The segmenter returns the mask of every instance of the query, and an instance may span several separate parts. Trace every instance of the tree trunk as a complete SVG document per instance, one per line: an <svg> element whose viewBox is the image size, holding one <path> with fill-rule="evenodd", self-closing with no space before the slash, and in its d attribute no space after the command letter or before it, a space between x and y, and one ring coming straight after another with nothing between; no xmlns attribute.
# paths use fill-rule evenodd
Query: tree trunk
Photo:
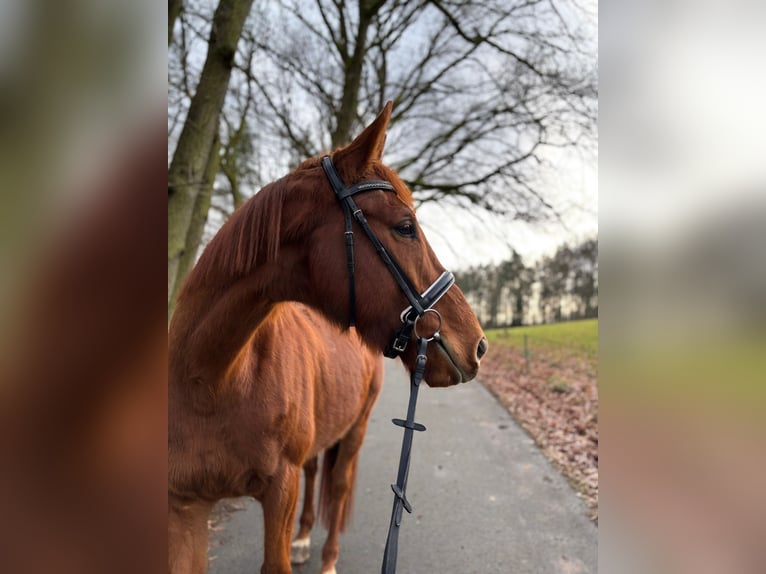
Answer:
<svg viewBox="0 0 766 574"><path fill-rule="evenodd" d="M331 136L333 148L349 143L357 114L364 61L367 51L367 33L373 18L385 2L378 0L359 0L359 20L353 53L350 58L344 57L344 89L340 107L337 112L335 129Z"/></svg>
<svg viewBox="0 0 766 574"><path fill-rule="evenodd" d="M208 47L207 57L183 128L168 173L168 303L170 312L173 306L172 296L177 290L176 284L182 279L179 266L181 259L187 251L196 251L197 245L186 245L196 206L203 207L204 201L198 204L197 199L205 187L205 172L208 166L212 147L218 131L220 114L224 103L238 42L253 0L221 0L214 15Z"/></svg>
<svg viewBox="0 0 766 574"><path fill-rule="evenodd" d="M168 47L172 42L174 25L182 9L183 0L168 0Z"/></svg>
<svg viewBox="0 0 766 574"><path fill-rule="evenodd" d="M241 121L237 130L229 139L220 159L220 164L221 170L228 180L234 208L235 210L243 204L245 199L240 189L239 182L239 160L240 148L243 138L246 137L246 118L248 105L242 115Z"/></svg>
<svg viewBox="0 0 766 574"><path fill-rule="evenodd" d="M186 248L178 263L177 278L171 298L168 313L169 318L172 313L172 308L183 283L183 279L193 266L196 260L196 256L200 246L208 215L216 176L220 167L220 151L221 145L220 138L216 136L208 161L205 173L205 182L197 197L187 235L186 242Z"/></svg>

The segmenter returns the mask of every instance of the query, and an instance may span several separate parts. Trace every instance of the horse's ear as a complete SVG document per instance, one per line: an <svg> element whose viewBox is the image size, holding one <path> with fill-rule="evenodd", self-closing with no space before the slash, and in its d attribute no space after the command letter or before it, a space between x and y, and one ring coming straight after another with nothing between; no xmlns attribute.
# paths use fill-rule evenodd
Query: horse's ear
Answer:
<svg viewBox="0 0 766 574"><path fill-rule="evenodd" d="M386 131L391 116L393 101L388 101L379 115L364 131L347 146L338 150L333 156L335 161L339 165L344 165L348 167L363 167L374 161L379 161L382 156L386 135Z"/></svg>

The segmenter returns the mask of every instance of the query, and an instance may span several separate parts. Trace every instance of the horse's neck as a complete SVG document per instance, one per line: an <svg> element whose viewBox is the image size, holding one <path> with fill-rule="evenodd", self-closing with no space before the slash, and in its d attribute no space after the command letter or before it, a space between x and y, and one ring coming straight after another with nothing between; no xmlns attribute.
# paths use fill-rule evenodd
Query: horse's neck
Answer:
<svg viewBox="0 0 766 574"><path fill-rule="evenodd" d="M171 326L170 349L170 372L171 382L181 382L186 379L198 379L214 385L227 370L259 324L266 318L276 303L289 299L302 300L306 292L305 273L297 273L303 267L297 257L285 252L276 262L223 288L204 288L188 294L179 302Z"/></svg>

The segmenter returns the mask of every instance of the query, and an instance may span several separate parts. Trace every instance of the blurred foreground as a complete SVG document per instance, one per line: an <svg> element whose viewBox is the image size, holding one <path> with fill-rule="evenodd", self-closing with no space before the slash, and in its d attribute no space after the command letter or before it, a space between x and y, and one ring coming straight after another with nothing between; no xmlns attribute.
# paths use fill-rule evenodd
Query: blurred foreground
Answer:
<svg viewBox="0 0 766 574"><path fill-rule="evenodd" d="M600 180L600 532L600 568L604 572L752 573L765 571L766 498L763 494L766 387L766 250L766 115L761 102L766 101L766 82L761 63L766 55L765 4L715 1L687 4L618 3L605 6L601 26L603 87Z"/></svg>
<svg viewBox="0 0 766 574"><path fill-rule="evenodd" d="M163 5L147 10L149 2L104 2L94 3L20 2L0 6L0 125L0 460L0 507L2 511L0 571L77 573L163 571L166 563L166 315L164 299L166 227L166 135L163 103L165 91ZM150 32L159 23L159 36Z"/></svg>

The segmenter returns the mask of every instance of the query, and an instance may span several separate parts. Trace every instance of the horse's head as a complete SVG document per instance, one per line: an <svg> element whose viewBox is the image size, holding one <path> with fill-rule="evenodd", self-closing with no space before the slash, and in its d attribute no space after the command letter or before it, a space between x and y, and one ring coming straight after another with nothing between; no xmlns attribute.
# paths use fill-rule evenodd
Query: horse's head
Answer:
<svg viewBox="0 0 766 574"><path fill-rule="evenodd" d="M346 187L362 181L376 180L390 183L393 188L365 190L353 196L354 202L364 215L373 233L381 242L418 294L422 294L445 270L435 255L416 219L411 192L394 171L380 163L391 107L390 101L377 119L349 145L334 152L330 158ZM341 324L348 323L351 314L344 211L320 162L315 159L304 163L298 170L305 190L307 185L312 189L311 213L305 215L315 223L309 226L308 251L309 279L313 302ZM353 221L355 262L356 328L368 343L381 350L389 346L402 325L401 314L411 303L359 223ZM445 386L471 380L476 376L480 359L486 350L487 343L476 317L457 286L452 286L433 307L442 318L439 338L428 347L425 381L432 386ZM417 334L428 337L439 327L437 314L428 312L416 324ZM413 341L401 355L409 369L415 368L416 346Z"/></svg>

